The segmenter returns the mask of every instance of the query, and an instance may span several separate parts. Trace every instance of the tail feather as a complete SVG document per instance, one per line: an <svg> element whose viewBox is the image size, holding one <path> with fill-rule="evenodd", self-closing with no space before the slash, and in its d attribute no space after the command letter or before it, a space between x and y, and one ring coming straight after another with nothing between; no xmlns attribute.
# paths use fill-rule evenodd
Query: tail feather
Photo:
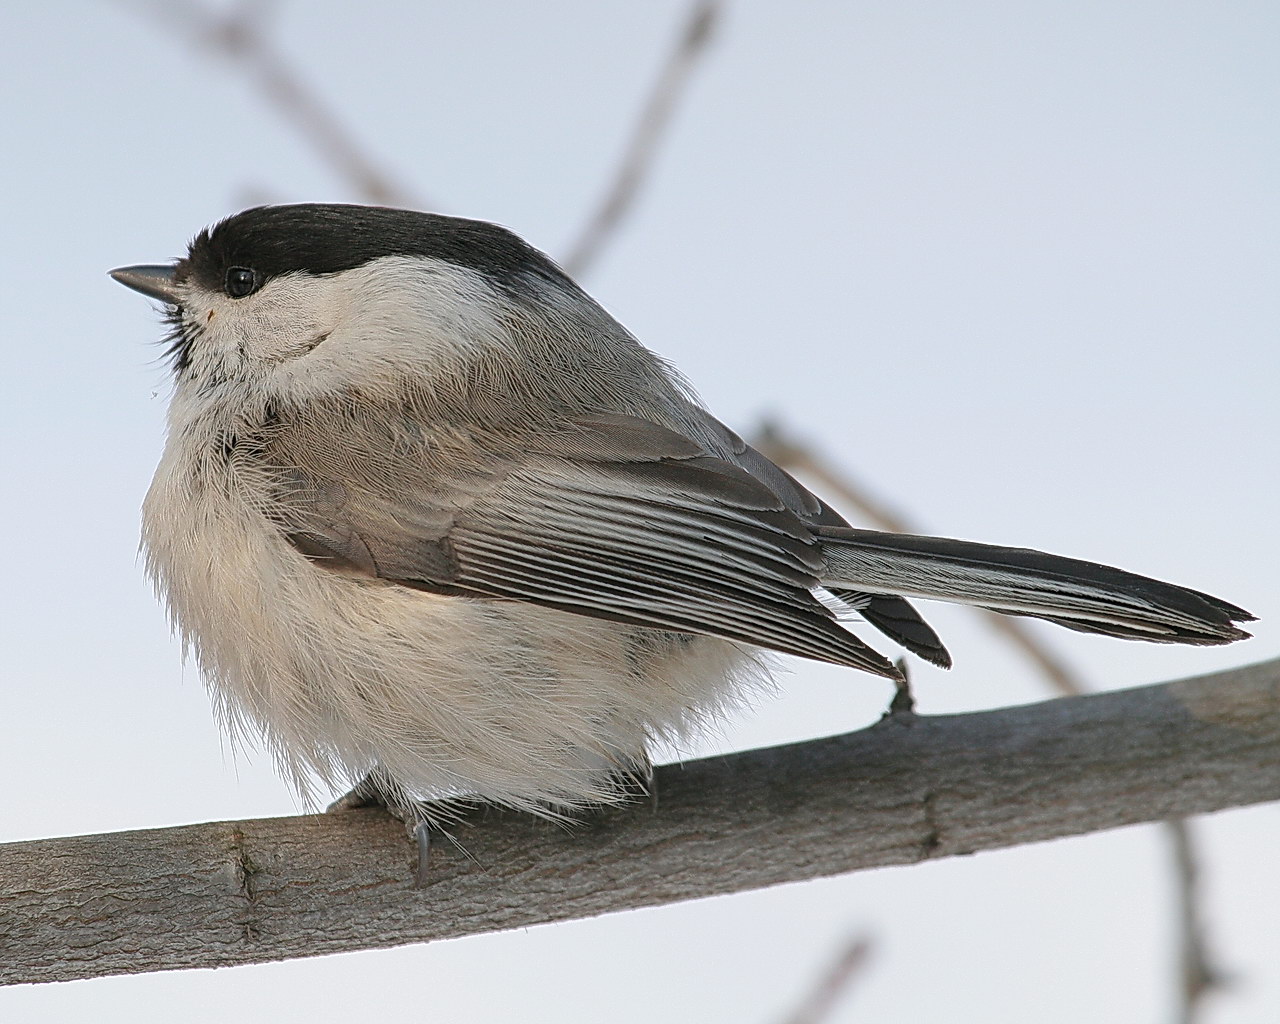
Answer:
<svg viewBox="0 0 1280 1024"><path fill-rule="evenodd" d="M942 668L950 668L952 664L951 656L934 630L908 602L900 597L885 595L872 595L831 587L831 594L857 608L859 615L882 633L909 651Z"/></svg>
<svg viewBox="0 0 1280 1024"><path fill-rule="evenodd" d="M1044 618L1072 629L1146 641L1197 644L1225 644L1250 636L1233 623L1254 620L1249 612L1212 596L1100 564L1035 551L940 538L895 534L841 527L816 527L829 567L821 582L832 589L844 588L870 594L943 600L983 607L1004 613Z"/></svg>

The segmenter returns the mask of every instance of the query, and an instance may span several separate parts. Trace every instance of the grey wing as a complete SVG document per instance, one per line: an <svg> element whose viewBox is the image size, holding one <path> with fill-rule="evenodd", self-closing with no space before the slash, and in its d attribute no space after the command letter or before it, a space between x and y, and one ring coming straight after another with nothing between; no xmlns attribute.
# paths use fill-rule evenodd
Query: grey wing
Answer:
<svg viewBox="0 0 1280 1024"><path fill-rule="evenodd" d="M713 455L681 434L634 417L605 414L574 419L564 431L531 439L524 456L493 472L480 487L455 488L442 479L407 474L403 486L378 496L298 470L290 503L300 506L289 539L317 563L437 593L484 598L513 599L650 628L708 635L858 668L892 678L898 673L889 661L839 625L834 615L813 594L824 561L810 528L771 488L741 467Z"/></svg>
<svg viewBox="0 0 1280 1024"><path fill-rule="evenodd" d="M710 435L729 459L766 484L794 512L813 524L829 526L849 526L844 519L785 471L704 410L691 405L690 410L699 426ZM892 595L877 595L832 586L831 593L855 609L871 625L903 647L939 667L949 668L952 663L950 655L936 633L906 599Z"/></svg>

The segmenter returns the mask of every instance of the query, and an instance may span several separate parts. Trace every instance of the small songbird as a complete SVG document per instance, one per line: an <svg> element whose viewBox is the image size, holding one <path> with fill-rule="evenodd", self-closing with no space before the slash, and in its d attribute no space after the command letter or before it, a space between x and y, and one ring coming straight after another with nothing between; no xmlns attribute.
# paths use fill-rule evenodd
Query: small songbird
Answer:
<svg viewBox="0 0 1280 1024"><path fill-rule="evenodd" d="M936 599L1050 620L1072 629L1157 642L1224 644L1249 636L1234 625L1253 616L1212 596L1093 563L1023 549L857 529L708 413L674 369L643 346L544 255L505 229L483 222L380 207L306 204L248 209L199 234L176 264L112 270L115 280L170 306L173 385L167 446L145 503L143 534L148 569L228 722L262 736L287 778L305 792L313 779L421 822L423 798L471 798L553 816L621 798L655 740L682 734L741 700L767 674L771 650L897 677L895 666L845 627L858 617L910 652L945 668L951 657L908 600Z"/></svg>

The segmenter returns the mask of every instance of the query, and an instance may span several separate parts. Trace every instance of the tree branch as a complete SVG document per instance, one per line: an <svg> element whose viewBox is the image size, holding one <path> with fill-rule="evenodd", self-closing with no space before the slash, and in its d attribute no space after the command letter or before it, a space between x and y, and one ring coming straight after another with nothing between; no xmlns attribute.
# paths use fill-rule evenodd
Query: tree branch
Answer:
<svg viewBox="0 0 1280 1024"><path fill-rule="evenodd" d="M855 936L847 940L805 1001L791 1014L785 1018L784 1024L820 1024L831 1017L840 1000L844 997L853 982L863 974L872 948L870 940L864 936Z"/></svg>
<svg viewBox="0 0 1280 1024"><path fill-rule="evenodd" d="M587 271L613 236L638 195L677 107L686 92L692 73L706 52L720 13L720 0L694 0L684 26L634 126L625 151L607 190L561 264L570 276L579 277Z"/></svg>
<svg viewBox="0 0 1280 1024"><path fill-rule="evenodd" d="M264 101L313 146L324 162L369 203L426 209L431 207L399 184L370 157L339 117L289 64L282 51L275 46L263 24L271 10L264 2L243 2L226 13L192 0L142 0L131 5L143 8L159 21L197 46L226 57L246 74Z"/></svg>
<svg viewBox="0 0 1280 1024"><path fill-rule="evenodd" d="M1177 1021L1181 1024L1193 1024L1198 1019L1206 994L1227 986L1228 980L1210 960L1204 935L1205 927L1201 905L1198 862L1189 822L1182 817L1165 822L1165 832L1172 848L1177 884L1177 910L1179 921L1179 956L1181 988Z"/></svg>
<svg viewBox="0 0 1280 1024"><path fill-rule="evenodd" d="M1280 659L1209 676L1149 687L958 716L895 715L857 733L658 769L658 802L608 810L572 830L517 814L484 813L457 831L465 852L437 843L430 885L412 888L413 852L401 825L377 811L242 821L18 843L0 847L0 983L17 983L261 962L461 936L727 893L880 866L908 863L1280 799Z"/></svg>

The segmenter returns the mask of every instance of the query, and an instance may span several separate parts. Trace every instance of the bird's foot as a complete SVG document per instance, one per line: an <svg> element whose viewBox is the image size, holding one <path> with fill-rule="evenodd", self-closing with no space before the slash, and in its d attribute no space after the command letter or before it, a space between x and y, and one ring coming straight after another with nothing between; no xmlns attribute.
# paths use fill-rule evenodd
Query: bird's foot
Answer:
<svg viewBox="0 0 1280 1024"><path fill-rule="evenodd" d="M409 838L417 847L417 862L414 873L414 888L423 888L426 884L429 872L429 860L433 833L439 832L430 823L424 803L406 799L379 771L373 771L364 777L357 785L326 808L326 813L337 813L374 806L381 807L404 824Z"/></svg>

